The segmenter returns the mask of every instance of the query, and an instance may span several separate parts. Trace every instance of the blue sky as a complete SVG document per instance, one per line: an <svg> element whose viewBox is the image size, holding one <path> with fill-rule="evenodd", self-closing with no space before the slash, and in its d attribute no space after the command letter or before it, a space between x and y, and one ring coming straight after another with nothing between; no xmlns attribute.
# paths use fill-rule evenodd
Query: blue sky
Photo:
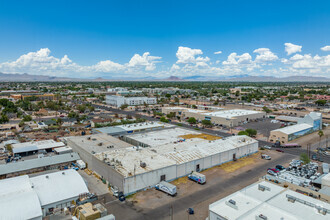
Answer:
<svg viewBox="0 0 330 220"><path fill-rule="evenodd" d="M182 77L196 75L218 76L237 75L307 75L327 76L330 72L330 47L325 47L330 45L330 1L223 1L124 1L6 1L0 0L0 71L6 73L23 73L64 76L91 77L101 76L107 78L123 76L142 77L146 76L165 77L174 75ZM290 54L285 49L285 43L291 43L286 47ZM213 53L221 50L220 54Z"/></svg>

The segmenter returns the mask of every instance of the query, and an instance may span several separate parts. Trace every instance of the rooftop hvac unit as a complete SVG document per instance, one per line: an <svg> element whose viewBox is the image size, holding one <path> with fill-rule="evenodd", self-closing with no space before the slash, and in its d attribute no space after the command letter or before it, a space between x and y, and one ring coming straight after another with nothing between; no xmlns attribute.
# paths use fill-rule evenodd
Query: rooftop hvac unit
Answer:
<svg viewBox="0 0 330 220"><path fill-rule="evenodd" d="M231 199L229 199L231 200L227 201L233 205L236 205L236 201L235 201Z"/></svg>
<svg viewBox="0 0 330 220"><path fill-rule="evenodd" d="M268 219L265 215L261 214L257 216L256 215L256 220L267 220Z"/></svg>
<svg viewBox="0 0 330 220"><path fill-rule="evenodd" d="M144 168L146 167L146 163L141 161L140 164L141 167Z"/></svg>
<svg viewBox="0 0 330 220"><path fill-rule="evenodd" d="M102 146L103 144L101 141L98 145L98 146Z"/></svg>

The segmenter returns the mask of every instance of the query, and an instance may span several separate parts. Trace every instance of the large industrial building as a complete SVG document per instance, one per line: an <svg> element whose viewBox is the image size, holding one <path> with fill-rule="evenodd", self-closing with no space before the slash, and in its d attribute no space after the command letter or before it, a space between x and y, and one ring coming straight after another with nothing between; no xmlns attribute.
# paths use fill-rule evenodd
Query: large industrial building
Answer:
<svg viewBox="0 0 330 220"><path fill-rule="evenodd" d="M267 181L260 181L249 186L220 200L209 205L209 215L208 220L247 220L254 219L258 220L277 219L293 220L308 219L323 220L330 218L330 204L288 189Z"/></svg>
<svg viewBox="0 0 330 220"><path fill-rule="evenodd" d="M103 133L115 136L123 135L131 133L138 132L148 131L161 129L166 128L173 127L173 125L168 124L160 122L142 122L144 123L139 123L129 124L123 125L113 126L98 128L93 129L93 132L96 133Z"/></svg>
<svg viewBox="0 0 330 220"><path fill-rule="evenodd" d="M274 142L278 141L282 144L285 144L295 139L300 137L314 132L318 130L322 129L322 115L321 113L311 112L310 114L306 114L304 118L300 118L297 120L297 124L294 125L281 128L271 131L270 134L269 140L270 142Z"/></svg>
<svg viewBox="0 0 330 220"><path fill-rule="evenodd" d="M119 107L126 104L130 106L142 105L146 104L151 105L157 104L157 99L152 97L129 97L113 95L107 95L106 98L106 102L107 104L112 106Z"/></svg>
<svg viewBox="0 0 330 220"><path fill-rule="evenodd" d="M192 109L180 107L162 107L162 113L167 114L172 112L176 114L176 116L181 116L179 117L186 118L193 117L200 121L204 120L208 120L215 124L230 127L237 126L243 123L254 120L263 118L267 117L265 112L249 110L239 109L226 110L214 111L209 111L197 109Z"/></svg>
<svg viewBox="0 0 330 220"><path fill-rule="evenodd" d="M169 128L160 130L128 135L121 137L123 141L105 134L81 137L72 137L66 138L67 144L75 150L88 165L88 167L100 175L112 185L117 187L127 195L148 187L152 187L163 180L167 181L171 181L189 174L193 171L199 171L258 152L258 142L255 140L246 136L234 136L223 139L219 137L205 134L181 128ZM106 143L106 140L112 144Z"/></svg>
<svg viewBox="0 0 330 220"><path fill-rule="evenodd" d="M57 209L61 209L71 206L73 201L77 200L81 194L88 193L87 187L83 179L77 171L71 169L68 170L32 177L26 175L0 180L0 219L29 219L38 220L47 215L53 212Z"/></svg>

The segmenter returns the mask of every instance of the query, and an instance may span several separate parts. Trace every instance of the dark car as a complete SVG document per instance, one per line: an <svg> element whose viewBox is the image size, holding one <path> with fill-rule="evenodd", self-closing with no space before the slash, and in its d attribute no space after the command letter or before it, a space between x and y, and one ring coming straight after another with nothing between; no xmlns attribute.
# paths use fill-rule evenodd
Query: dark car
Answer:
<svg viewBox="0 0 330 220"><path fill-rule="evenodd" d="M276 167L275 168L281 171L281 170L285 170L286 168L281 165L276 165Z"/></svg>
<svg viewBox="0 0 330 220"><path fill-rule="evenodd" d="M195 214L194 213L194 209L192 208L188 208L187 212L191 215Z"/></svg>
<svg viewBox="0 0 330 220"><path fill-rule="evenodd" d="M316 154L313 154L312 156L312 160L318 160L318 158Z"/></svg>
<svg viewBox="0 0 330 220"><path fill-rule="evenodd" d="M276 149L276 151L283 153L284 153L284 151L280 149Z"/></svg>

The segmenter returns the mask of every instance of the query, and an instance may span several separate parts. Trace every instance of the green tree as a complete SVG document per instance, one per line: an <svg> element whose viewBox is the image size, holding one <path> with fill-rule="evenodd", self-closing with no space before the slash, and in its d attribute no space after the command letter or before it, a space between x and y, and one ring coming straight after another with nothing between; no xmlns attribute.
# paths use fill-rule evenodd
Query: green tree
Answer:
<svg viewBox="0 0 330 220"><path fill-rule="evenodd" d="M160 119L161 122L168 123L169 121L170 120L166 119L163 115Z"/></svg>
<svg viewBox="0 0 330 220"><path fill-rule="evenodd" d="M249 136L249 133L245 131L241 131L237 133L239 134L237 135L244 135Z"/></svg>
<svg viewBox="0 0 330 220"><path fill-rule="evenodd" d="M310 159L306 153L301 153L300 156L300 160L303 161L304 164L308 164L310 161Z"/></svg>
<svg viewBox="0 0 330 220"><path fill-rule="evenodd" d="M248 133L248 136L252 137L257 135L257 130L249 128L250 129L247 129L244 131Z"/></svg>
<svg viewBox="0 0 330 220"><path fill-rule="evenodd" d="M321 139L323 135L324 137L324 133L321 129L320 131L319 129L318 134L320 138L319 147L321 147Z"/></svg>
<svg viewBox="0 0 330 220"><path fill-rule="evenodd" d="M269 107L264 106L263 109L263 111L267 113L271 113L273 111L268 108Z"/></svg>
<svg viewBox="0 0 330 220"><path fill-rule="evenodd" d="M24 115L23 118L24 123L25 122L32 121L32 116L30 115Z"/></svg>
<svg viewBox="0 0 330 220"><path fill-rule="evenodd" d="M324 106L326 104L326 100L319 100L315 101L315 105L316 104L319 106Z"/></svg>
<svg viewBox="0 0 330 220"><path fill-rule="evenodd" d="M196 124L197 120L193 117L191 117L188 119L188 123L192 124Z"/></svg>
<svg viewBox="0 0 330 220"><path fill-rule="evenodd" d="M210 120L202 120L202 124L205 126L212 126L212 124Z"/></svg>
<svg viewBox="0 0 330 220"><path fill-rule="evenodd" d="M120 106L120 109L123 110L127 108L129 106L126 104L124 104Z"/></svg>
<svg viewBox="0 0 330 220"><path fill-rule="evenodd" d="M7 115L6 114L2 114L0 118L0 124L9 122L9 119Z"/></svg>

